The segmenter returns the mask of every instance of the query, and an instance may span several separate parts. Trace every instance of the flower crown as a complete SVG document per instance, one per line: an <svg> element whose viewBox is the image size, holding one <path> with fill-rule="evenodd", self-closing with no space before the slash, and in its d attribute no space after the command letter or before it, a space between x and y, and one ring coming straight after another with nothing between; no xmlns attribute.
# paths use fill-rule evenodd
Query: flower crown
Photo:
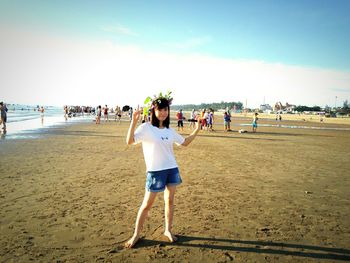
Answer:
<svg viewBox="0 0 350 263"><path fill-rule="evenodd" d="M169 107L171 104L173 99L171 95L172 92L171 91L167 91L167 93L163 95L162 91L161 93L160 91L159 95L155 95L154 94L153 99L151 97L147 97L143 103L149 107L154 108L156 105L161 103L161 100L167 100Z"/></svg>

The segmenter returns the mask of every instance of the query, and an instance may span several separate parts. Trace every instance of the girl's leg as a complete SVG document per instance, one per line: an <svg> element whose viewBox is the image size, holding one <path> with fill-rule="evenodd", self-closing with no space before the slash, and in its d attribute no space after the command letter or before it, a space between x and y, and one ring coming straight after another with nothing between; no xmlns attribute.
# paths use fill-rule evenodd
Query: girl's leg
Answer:
<svg viewBox="0 0 350 263"><path fill-rule="evenodd" d="M166 186L166 188L164 192L165 212L165 230L164 235L168 238L170 242L174 242L178 239L172 234L171 230L173 221L174 207L174 197L176 189L176 186Z"/></svg>
<svg viewBox="0 0 350 263"><path fill-rule="evenodd" d="M145 194L143 202L138 212L138 213L135 225L135 230L133 236L125 243L125 247L128 248L132 248L136 243L139 239L139 237L143 227L143 225L148 214L148 213L152 206L157 194L156 192L152 192L146 191Z"/></svg>

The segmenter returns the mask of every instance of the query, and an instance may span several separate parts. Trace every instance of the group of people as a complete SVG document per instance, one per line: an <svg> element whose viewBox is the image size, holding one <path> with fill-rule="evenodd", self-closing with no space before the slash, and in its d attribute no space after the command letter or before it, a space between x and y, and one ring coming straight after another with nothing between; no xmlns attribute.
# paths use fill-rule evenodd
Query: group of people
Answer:
<svg viewBox="0 0 350 263"><path fill-rule="evenodd" d="M114 107L116 108L109 108L106 104L103 108L100 104L97 108L96 115L96 124L100 124L102 115L103 113L104 121L104 122L108 122L110 119L110 114L114 114L114 120L119 122L120 124L121 122L121 118L123 114L123 109L119 106ZM141 110L142 116L139 121L143 123L149 121L150 116L150 112L148 107L144 107L142 108L138 108ZM132 121L134 111L133 107L128 107L128 110L124 111L128 114L130 122L131 121Z"/></svg>
<svg viewBox="0 0 350 263"><path fill-rule="evenodd" d="M2 125L2 127L1 129L3 134L6 134L7 132L7 117L8 109L6 104L2 101L0 103L0 110L1 116L0 121L0 125ZM34 109L35 112L37 110L40 114L42 122L43 122L44 114L45 109L44 108L43 106L39 107L35 108ZM23 111L23 108L22 109Z"/></svg>
<svg viewBox="0 0 350 263"><path fill-rule="evenodd" d="M102 107L100 104L97 108L96 117L96 124L100 124L101 122L102 113L103 111L104 121L104 122L108 122L109 120L109 113L111 113L115 115L114 120L119 122L119 123L121 122L122 112L121 108L118 106L116 106L114 110L113 106L110 110L106 104L102 109Z"/></svg>
<svg viewBox="0 0 350 263"><path fill-rule="evenodd" d="M203 109L200 113L200 114L195 111L193 108L188 119L190 129L193 129L195 124L200 117L201 121L200 125L201 129L209 131L214 131L213 127L214 121L214 110L210 109ZM231 128L231 114L229 109L227 108L224 113L223 115L224 131L227 132L232 131ZM183 123L186 119L182 110L181 108L180 110L176 112L177 127L178 131L183 130L184 125ZM258 121L258 113L254 113L253 117L252 126L252 131L255 132L257 131Z"/></svg>
<svg viewBox="0 0 350 263"><path fill-rule="evenodd" d="M231 114L228 107L224 113L224 131L229 132L227 131L232 131L231 128ZM256 111L253 116L252 127L252 131L254 134L257 130L258 124L258 114ZM239 130L240 133L244 132L248 132L247 131L240 129L242 130Z"/></svg>
<svg viewBox="0 0 350 263"><path fill-rule="evenodd" d="M188 118L189 125L190 129L194 129L195 128L195 124L198 120L199 117L201 119L200 128L209 131L213 131L214 115L214 111L211 109L203 109L200 113L200 114L195 111L193 108L190 114L190 118ZM186 119L181 108L178 112L177 110L176 116L178 131L183 130L184 125L183 122Z"/></svg>
<svg viewBox="0 0 350 263"><path fill-rule="evenodd" d="M201 129L203 129L209 131L213 131L214 113L215 112L211 109L203 109L201 112L201 113L200 117L202 121L201 122Z"/></svg>

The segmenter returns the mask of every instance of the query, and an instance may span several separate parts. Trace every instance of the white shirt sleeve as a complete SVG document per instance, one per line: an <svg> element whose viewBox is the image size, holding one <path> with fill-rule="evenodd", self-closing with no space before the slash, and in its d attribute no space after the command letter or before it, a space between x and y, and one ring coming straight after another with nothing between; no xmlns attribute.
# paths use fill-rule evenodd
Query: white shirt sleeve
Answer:
<svg viewBox="0 0 350 263"><path fill-rule="evenodd" d="M134 134L134 144L136 144L140 143L145 140L149 132L148 129L149 128L147 123L144 123L137 127L137 128Z"/></svg>
<svg viewBox="0 0 350 263"><path fill-rule="evenodd" d="M175 129L170 128L171 132L173 133L174 143L178 145L180 145L184 143L185 139L184 137L183 137L174 130Z"/></svg>

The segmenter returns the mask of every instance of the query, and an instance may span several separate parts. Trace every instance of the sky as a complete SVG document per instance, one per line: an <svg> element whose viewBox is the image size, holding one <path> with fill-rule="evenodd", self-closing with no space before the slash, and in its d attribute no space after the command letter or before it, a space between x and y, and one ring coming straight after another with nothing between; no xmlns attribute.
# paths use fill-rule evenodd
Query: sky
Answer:
<svg viewBox="0 0 350 263"><path fill-rule="evenodd" d="M61 106L66 105L142 105L146 97L170 90L174 97L173 104L195 104L228 101L242 102L246 107L255 108L264 103L272 105L277 102L311 106L341 106L345 100L350 100L350 0L290 0L202 1L135 1L106 1L0 0L0 99L8 103Z"/></svg>

